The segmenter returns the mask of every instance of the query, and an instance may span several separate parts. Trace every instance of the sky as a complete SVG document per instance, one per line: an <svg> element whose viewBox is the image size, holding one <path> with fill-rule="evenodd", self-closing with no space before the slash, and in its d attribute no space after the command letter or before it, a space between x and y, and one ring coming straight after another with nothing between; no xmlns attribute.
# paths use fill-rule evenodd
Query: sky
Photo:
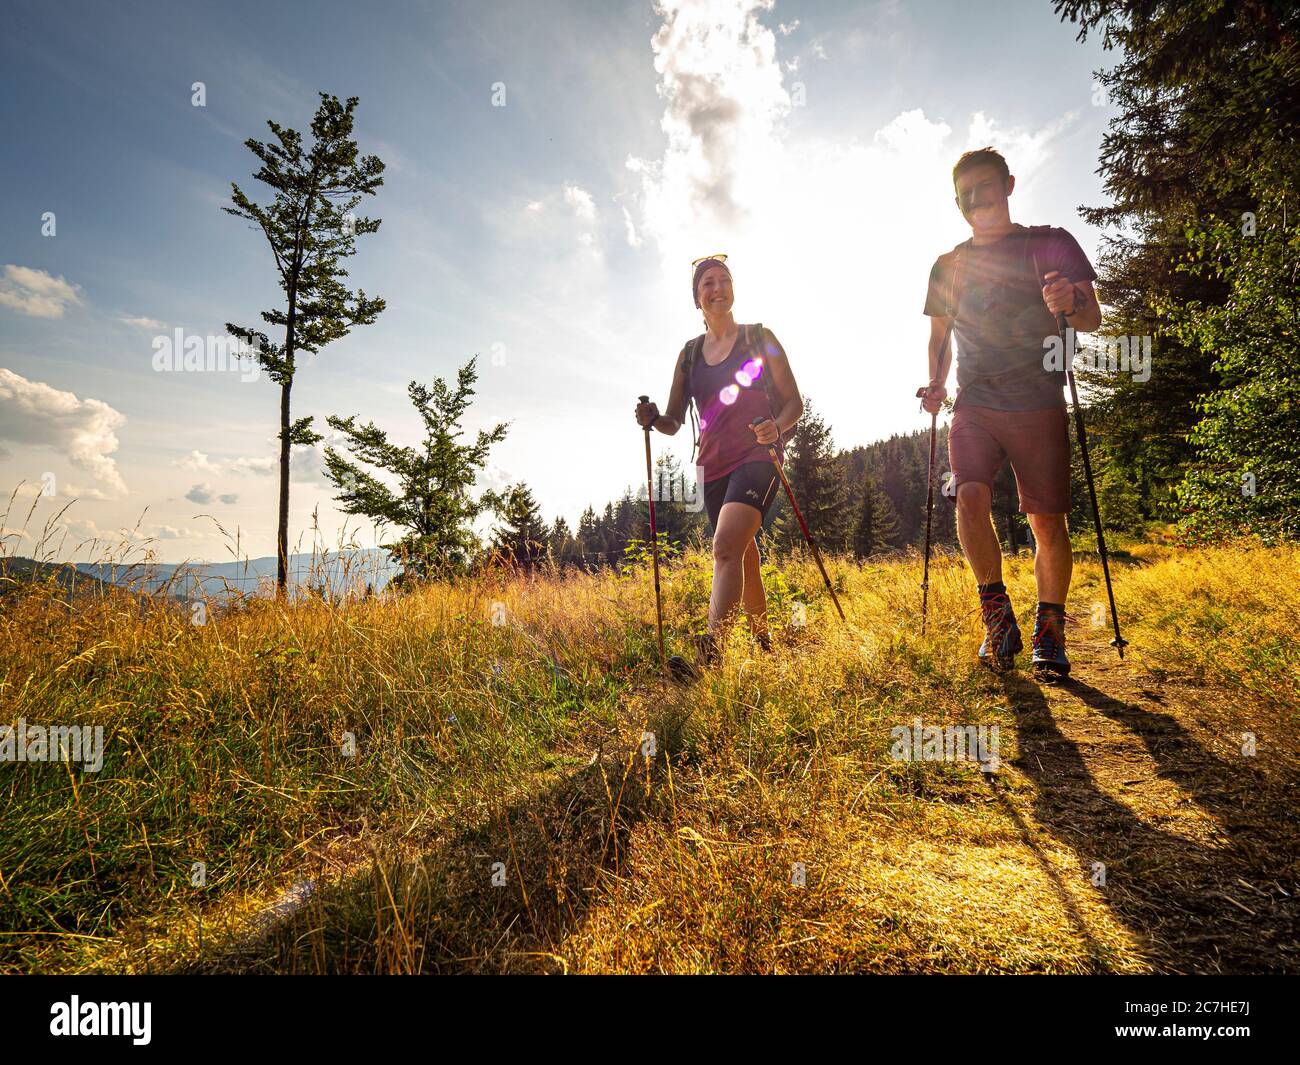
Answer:
<svg viewBox="0 0 1300 1065"><path fill-rule="evenodd" d="M380 318L305 360L293 384L293 416L357 415L411 445L421 437L406 385L448 378L477 354L479 378L467 430L510 423L481 482L490 487L527 482L548 521L602 507L644 476L644 442L631 413L641 392L665 405L676 353L705 326L689 295L692 259L720 251L731 256L738 322L762 321L781 339L801 388L844 449L927 426L913 395L927 377L924 290L933 259L970 235L952 200L951 167L962 150L994 144L1017 175L1013 220L1069 227L1094 261L1099 237L1076 209L1105 202L1095 162L1111 109L1093 75L1117 59L1055 17L1050 0L832 2L828 0L537 0L413 3L10 2L0 51L0 490L9 502L0 522L6 553L89 560L127 547L168 563L274 554L279 389L262 374L157 370L158 337L223 337L226 322L254 325L282 300L267 243L246 222L224 213L233 183L266 203L245 139L270 140L267 119L307 132L320 92L359 97L355 133L361 150L385 161L384 185L357 210L383 221L377 234L359 237L347 281L388 302ZM294 452L290 545L384 542L383 531L338 513L317 446ZM652 442L690 466L690 429Z"/></svg>

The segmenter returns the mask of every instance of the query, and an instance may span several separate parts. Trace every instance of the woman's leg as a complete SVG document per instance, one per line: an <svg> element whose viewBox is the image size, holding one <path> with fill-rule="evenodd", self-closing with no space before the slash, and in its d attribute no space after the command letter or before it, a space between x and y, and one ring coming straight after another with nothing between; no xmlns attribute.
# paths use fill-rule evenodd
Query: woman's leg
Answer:
<svg viewBox="0 0 1300 1065"><path fill-rule="evenodd" d="M765 592L761 576L761 560L756 540L751 540L745 552L743 562L743 603L752 633L760 642L764 642L768 633Z"/></svg>
<svg viewBox="0 0 1300 1065"><path fill-rule="evenodd" d="M713 539L714 571L708 623L709 633L721 641L730 625L741 602L745 583L744 563L747 552L751 549L757 554L754 538L760 526L762 515L758 509L745 503L729 502L722 505ZM757 582L760 595L762 582Z"/></svg>

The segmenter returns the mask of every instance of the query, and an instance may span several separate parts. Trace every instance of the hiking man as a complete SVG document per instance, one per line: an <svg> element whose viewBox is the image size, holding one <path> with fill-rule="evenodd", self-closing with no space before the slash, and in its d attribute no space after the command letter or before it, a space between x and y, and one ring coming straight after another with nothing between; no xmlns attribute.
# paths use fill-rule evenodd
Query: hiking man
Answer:
<svg viewBox="0 0 1300 1065"><path fill-rule="evenodd" d="M945 396L954 339L957 347L957 394L949 437L950 463L956 486L958 537L977 581L985 631L978 657L987 663L1006 669L1024 644L1003 580L1000 542L991 518L992 482L1008 457L1016 477L1020 511L1026 514L1034 536L1038 603L1032 639L1034 669L1065 676L1071 668L1065 651L1065 604L1073 568L1067 518L1070 507L1070 445L1062 363L1051 359L1059 312L1076 333L1097 330L1102 315L1091 283L1097 275L1076 240L1066 230L1047 226L1026 227L1011 222L1008 201L1016 185L1003 156L990 147L962 154L952 171L957 205L971 228L972 237L936 260L931 271L924 313L932 318L928 352L930 379L922 397L925 411L937 412Z"/></svg>
<svg viewBox="0 0 1300 1065"><path fill-rule="evenodd" d="M674 436L685 422L688 401L698 418L697 472L713 537L714 570L707 631L697 641L704 664L712 664L739 608L743 606L754 637L765 650L771 648L756 536L777 497L778 478L768 450L793 428L803 411L803 403L784 351L772 332L759 325L736 325L732 312L734 297L732 276L723 254L695 261L692 283L694 304L703 311L706 333L687 342L676 359L666 414L653 403L641 403L634 409L638 425Z"/></svg>

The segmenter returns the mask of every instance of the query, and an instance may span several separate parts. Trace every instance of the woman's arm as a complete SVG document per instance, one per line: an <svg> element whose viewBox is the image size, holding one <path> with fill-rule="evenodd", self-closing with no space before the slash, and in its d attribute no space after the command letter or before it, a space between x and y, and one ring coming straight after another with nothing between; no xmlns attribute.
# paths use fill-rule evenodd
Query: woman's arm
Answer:
<svg viewBox="0 0 1300 1065"><path fill-rule="evenodd" d="M686 352L684 347L676 361L666 413L659 415L652 424L660 432L671 436L676 434L685 420L687 401L687 385L685 367Z"/></svg>
<svg viewBox="0 0 1300 1065"><path fill-rule="evenodd" d="M794 427L803 413L804 407L801 395L783 347L770 330L764 329L765 365L764 373L771 373L772 396L776 410L776 422L781 435L788 434ZM776 434L764 423L754 430L760 444L776 442ZM772 439L763 439L770 434Z"/></svg>

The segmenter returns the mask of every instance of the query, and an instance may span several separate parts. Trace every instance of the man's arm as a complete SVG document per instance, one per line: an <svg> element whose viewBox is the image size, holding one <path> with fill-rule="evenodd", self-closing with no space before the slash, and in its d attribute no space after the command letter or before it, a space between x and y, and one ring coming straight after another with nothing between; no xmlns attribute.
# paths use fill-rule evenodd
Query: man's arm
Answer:
<svg viewBox="0 0 1300 1065"><path fill-rule="evenodd" d="M954 320L949 317L931 316L931 333L928 345L928 363L930 376L923 399L923 406L928 413L937 413L946 395L946 382L950 369L952 354L951 334Z"/></svg>
<svg viewBox="0 0 1300 1065"><path fill-rule="evenodd" d="M1087 280L1074 282L1057 271L1051 271L1045 275L1043 289L1044 301L1052 314L1065 313L1067 324L1077 332L1092 332L1099 328L1101 321L1101 311L1091 281Z"/></svg>

